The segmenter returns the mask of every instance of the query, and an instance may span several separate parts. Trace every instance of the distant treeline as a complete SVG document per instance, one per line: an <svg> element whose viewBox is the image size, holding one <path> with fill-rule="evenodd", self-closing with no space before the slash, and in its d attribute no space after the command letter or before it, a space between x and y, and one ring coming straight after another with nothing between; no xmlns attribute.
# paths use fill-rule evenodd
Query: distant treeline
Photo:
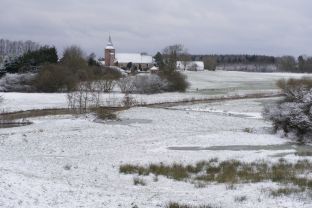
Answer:
<svg viewBox="0 0 312 208"><path fill-rule="evenodd" d="M304 56L300 56L296 58L292 56L285 56L279 57L260 55L192 55L192 60L197 61L203 61L206 69L211 70L215 70L219 66L231 66L235 65L237 70L246 71L246 68L252 68L252 71L256 71L253 69L258 69L259 73L260 72L272 71L270 70L275 67L276 71L287 72L308 73L312 73L312 57ZM254 68L252 67L245 67L248 65L253 65L258 66Z"/></svg>
<svg viewBox="0 0 312 208"><path fill-rule="evenodd" d="M0 69L4 66L5 62L10 62L15 59L21 56L27 52L31 51L35 51L39 49L41 47L40 44L30 41L31 40L25 41L13 41L2 39L0 39Z"/></svg>
<svg viewBox="0 0 312 208"><path fill-rule="evenodd" d="M272 56L258 55L194 55L193 54L192 59L198 61L202 61L206 59L207 58L215 58L218 64L233 64L238 63L238 64L242 63L249 64L257 63L274 64L276 63L276 57Z"/></svg>

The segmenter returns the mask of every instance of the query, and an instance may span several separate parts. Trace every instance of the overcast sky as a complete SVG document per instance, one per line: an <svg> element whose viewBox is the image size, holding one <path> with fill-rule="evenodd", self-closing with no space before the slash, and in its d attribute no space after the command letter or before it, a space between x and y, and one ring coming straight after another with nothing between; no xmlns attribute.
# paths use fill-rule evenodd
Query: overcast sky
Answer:
<svg viewBox="0 0 312 208"><path fill-rule="evenodd" d="M303 54L312 55L312 0L307 0L0 0L0 38L15 40L30 40L44 44L54 45L61 51L64 47L74 44L81 46L87 53L94 52L99 56L103 56L103 50L107 43L108 34L111 33L114 44L118 52L146 52L153 54L170 44L181 43L193 54L254 54L283 55L287 54L296 55Z"/></svg>

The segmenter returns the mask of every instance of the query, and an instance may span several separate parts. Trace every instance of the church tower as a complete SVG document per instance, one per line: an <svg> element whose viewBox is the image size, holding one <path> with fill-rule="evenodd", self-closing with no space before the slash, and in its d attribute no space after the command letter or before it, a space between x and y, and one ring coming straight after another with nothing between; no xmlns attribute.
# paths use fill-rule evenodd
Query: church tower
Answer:
<svg viewBox="0 0 312 208"><path fill-rule="evenodd" d="M109 40L107 45L105 49L105 55L104 53L105 61L105 66L112 66L114 65L115 57L115 49L112 42L111 36L109 34Z"/></svg>

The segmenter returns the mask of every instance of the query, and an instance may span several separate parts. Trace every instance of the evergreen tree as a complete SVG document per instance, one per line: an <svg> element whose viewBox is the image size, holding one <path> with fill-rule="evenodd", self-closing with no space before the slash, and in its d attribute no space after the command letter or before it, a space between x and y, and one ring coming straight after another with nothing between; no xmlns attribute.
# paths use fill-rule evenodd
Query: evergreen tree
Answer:
<svg viewBox="0 0 312 208"><path fill-rule="evenodd" d="M57 51L55 47L51 47L45 46L35 51L29 51L11 62L7 63L5 66L5 71L9 73L13 73L26 72L31 71L38 70L41 65L51 63L57 63L58 60Z"/></svg>
<svg viewBox="0 0 312 208"><path fill-rule="evenodd" d="M155 63L156 63L158 67L162 68L164 64L163 59L163 57L161 53L160 52L156 52L158 53L153 57L155 59Z"/></svg>

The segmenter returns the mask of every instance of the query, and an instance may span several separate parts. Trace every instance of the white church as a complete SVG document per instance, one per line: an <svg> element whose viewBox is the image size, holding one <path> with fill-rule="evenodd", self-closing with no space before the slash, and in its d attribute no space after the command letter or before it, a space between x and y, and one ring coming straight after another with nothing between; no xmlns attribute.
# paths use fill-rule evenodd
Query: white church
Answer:
<svg viewBox="0 0 312 208"><path fill-rule="evenodd" d="M121 68L126 68L130 65L140 71L146 71L150 69L154 66L154 60L152 56L146 54L136 53L116 53L116 51L112 41L111 36L109 36L109 40L107 45L105 49L104 58L104 65L107 66L117 66Z"/></svg>
<svg viewBox="0 0 312 208"><path fill-rule="evenodd" d="M112 42L111 36L109 34L109 40L104 53L104 58L103 65L108 66L117 66L124 69L129 68L135 69L135 70L143 72L145 71L156 72L159 70L158 67L155 67L155 62L153 57L149 55L141 53L116 53L115 47L114 46ZM204 63L201 61L190 61L186 62L178 61L177 64L177 70L184 71L203 71L204 69Z"/></svg>

